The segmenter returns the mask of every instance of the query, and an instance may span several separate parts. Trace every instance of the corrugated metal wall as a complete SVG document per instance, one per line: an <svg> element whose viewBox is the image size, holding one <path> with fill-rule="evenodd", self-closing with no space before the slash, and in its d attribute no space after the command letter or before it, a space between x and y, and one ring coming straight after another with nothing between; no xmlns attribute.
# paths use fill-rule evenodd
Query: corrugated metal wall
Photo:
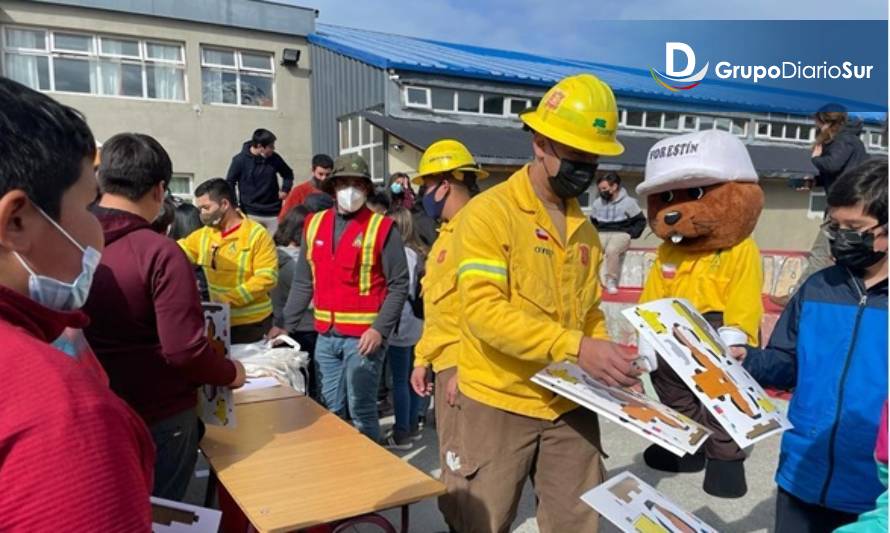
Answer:
<svg viewBox="0 0 890 533"><path fill-rule="evenodd" d="M311 112L313 153L325 153L335 156L339 154L339 146L337 118L343 115L374 107L382 107L384 103L386 74L384 70L374 67L315 45L311 45L311 66L312 108Z"/></svg>

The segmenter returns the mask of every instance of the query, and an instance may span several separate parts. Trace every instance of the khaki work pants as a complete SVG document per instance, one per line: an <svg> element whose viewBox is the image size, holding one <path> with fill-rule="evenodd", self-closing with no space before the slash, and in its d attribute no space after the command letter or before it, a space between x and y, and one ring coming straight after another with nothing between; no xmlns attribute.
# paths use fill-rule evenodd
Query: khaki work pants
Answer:
<svg viewBox="0 0 890 533"><path fill-rule="evenodd" d="M553 421L531 418L494 408L460 395L457 406L456 438L445 452L446 460L443 466L443 477L459 513L451 527L461 533L507 533L514 521L525 480L530 478L536 494L538 526L543 533L553 533L597 531L598 514L581 500L579 496L604 481L604 467L601 456L600 433L596 415L580 407Z"/></svg>

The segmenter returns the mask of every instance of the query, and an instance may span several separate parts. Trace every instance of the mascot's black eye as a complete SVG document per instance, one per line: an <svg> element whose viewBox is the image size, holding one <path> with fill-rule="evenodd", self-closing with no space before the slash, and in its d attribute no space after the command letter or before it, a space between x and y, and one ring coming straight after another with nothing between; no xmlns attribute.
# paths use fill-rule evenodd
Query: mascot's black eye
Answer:
<svg viewBox="0 0 890 533"><path fill-rule="evenodd" d="M704 196L705 192L703 188L699 187L700 188L696 188L688 189L687 193L691 199L696 200L700 200Z"/></svg>
<svg viewBox="0 0 890 533"><path fill-rule="evenodd" d="M671 203L674 199L674 193L671 191L666 191L668 192L664 192L660 195L662 202L667 203Z"/></svg>

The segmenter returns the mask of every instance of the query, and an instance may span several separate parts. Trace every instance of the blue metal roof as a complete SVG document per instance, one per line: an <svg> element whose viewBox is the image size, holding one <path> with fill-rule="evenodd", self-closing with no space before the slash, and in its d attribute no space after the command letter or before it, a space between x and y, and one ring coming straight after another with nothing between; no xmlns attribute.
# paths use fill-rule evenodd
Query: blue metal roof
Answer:
<svg viewBox="0 0 890 533"><path fill-rule="evenodd" d="M307 37L311 43L380 68L493 81L546 88L566 76L582 72L591 72L609 84L617 96L658 100L666 103L705 106L735 111L777 112L809 115L829 101L842 104L870 122L884 120L886 113L872 104L809 93L761 86L757 87L721 80L706 79L695 89L678 93L670 93L656 85L648 70L593 62L547 57L524 53L459 44L318 23L315 32Z"/></svg>

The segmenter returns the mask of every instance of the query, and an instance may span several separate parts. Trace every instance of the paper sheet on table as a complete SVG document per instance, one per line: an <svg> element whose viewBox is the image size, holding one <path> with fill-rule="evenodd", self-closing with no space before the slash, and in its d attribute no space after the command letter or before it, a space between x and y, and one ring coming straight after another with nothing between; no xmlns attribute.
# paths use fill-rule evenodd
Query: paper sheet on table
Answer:
<svg viewBox="0 0 890 533"><path fill-rule="evenodd" d="M243 386L238 391L247 391L271 388L283 385L274 377L257 377L255 378L248 378Z"/></svg>
<svg viewBox="0 0 890 533"><path fill-rule="evenodd" d="M629 533L651 532L668 533L717 533L717 531L690 513L677 506L662 494L629 472L623 472L584 494L581 499L622 531Z"/></svg>
<svg viewBox="0 0 890 533"><path fill-rule="evenodd" d="M671 451L679 456L695 453L710 434L709 430L674 410L642 394L615 387L609 387L591 378L577 365L567 362L561 362L552 364L532 377L532 381L601 415L629 430Z"/></svg>
<svg viewBox="0 0 890 533"><path fill-rule="evenodd" d="M781 412L760 386L732 356L717 332L687 300L670 298L651 302L624 310L623 314L654 347L664 361L671 367L740 447L745 448L767 437L778 434L792 427L785 414Z"/></svg>
<svg viewBox="0 0 890 533"><path fill-rule="evenodd" d="M233 428L236 424L234 408L235 404L231 389L224 386L202 385L198 390L198 415L207 424ZM218 354L230 358L230 313L228 304L212 303L204 302L203 306L207 336L211 346Z"/></svg>
<svg viewBox="0 0 890 533"><path fill-rule="evenodd" d="M152 533L214 533L218 531L221 518L221 511L196 506L154 497L151 497L152 515Z"/></svg>

